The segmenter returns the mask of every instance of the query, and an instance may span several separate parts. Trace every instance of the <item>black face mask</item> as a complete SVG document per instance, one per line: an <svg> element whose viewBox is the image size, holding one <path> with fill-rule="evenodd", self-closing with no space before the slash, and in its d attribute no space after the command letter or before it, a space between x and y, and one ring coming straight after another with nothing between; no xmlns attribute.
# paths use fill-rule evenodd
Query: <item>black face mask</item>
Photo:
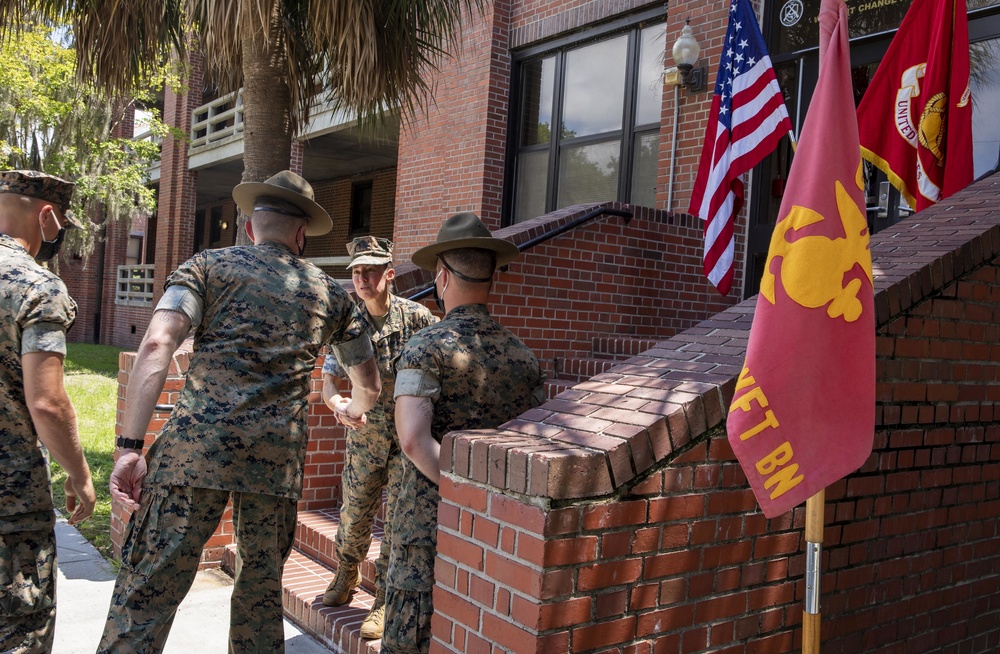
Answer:
<svg viewBox="0 0 1000 654"><path fill-rule="evenodd" d="M36 261L45 262L52 260L59 253L66 231L66 226L60 226L56 237L50 241L44 239L44 235L39 251L35 256ZM55 224L59 225L58 219Z"/></svg>

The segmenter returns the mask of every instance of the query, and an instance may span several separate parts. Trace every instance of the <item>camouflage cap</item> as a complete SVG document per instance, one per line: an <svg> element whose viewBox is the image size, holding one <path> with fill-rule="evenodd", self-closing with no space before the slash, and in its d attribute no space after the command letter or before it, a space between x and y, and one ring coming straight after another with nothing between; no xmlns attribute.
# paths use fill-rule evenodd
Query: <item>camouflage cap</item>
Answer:
<svg viewBox="0 0 1000 654"><path fill-rule="evenodd" d="M373 236L364 236L356 238L345 246L352 261L347 265L349 269L357 265L386 265L392 262L393 243L387 239Z"/></svg>
<svg viewBox="0 0 1000 654"><path fill-rule="evenodd" d="M58 207L68 222L68 226L78 228L82 227L70 210L71 198L75 184L55 176L32 170L7 170L0 172L0 193L11 193L39 199L49 202Z"/></svg>

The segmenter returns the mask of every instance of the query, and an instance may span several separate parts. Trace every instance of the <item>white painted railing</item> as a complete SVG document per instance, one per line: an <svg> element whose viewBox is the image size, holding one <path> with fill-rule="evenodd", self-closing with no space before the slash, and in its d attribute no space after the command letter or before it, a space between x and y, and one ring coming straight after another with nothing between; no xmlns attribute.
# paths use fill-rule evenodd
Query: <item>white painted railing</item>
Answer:
<svg viewBox="0 0 1000 654"><path fill-rule="evenodd" d="M123 265L117 267L117 278L115 303L119 305L142 306L151 305L153 301L154 279L154 264L144 264L142 265Z"/></svg>
<svg viewBox="0 0 1000 654"><path fill-rule="evenodd" d="M191 132L191 140L190 147L194 149L243 133L243 103L242 88L239 91L222 96L194 110Z"/></svg>

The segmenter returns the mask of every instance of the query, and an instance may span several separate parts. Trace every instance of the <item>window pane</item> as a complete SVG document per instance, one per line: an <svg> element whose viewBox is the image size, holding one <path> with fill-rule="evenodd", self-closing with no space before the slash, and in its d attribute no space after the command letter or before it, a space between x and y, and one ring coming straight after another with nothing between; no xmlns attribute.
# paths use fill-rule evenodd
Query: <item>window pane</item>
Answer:
<svg viewBox="0 0 1000 654"><path fill-rule="evenodd" d="M972 72L971 86L973 102L972 126L974 159L974 175L977 177L997 166L1000 153L1000 124L996 108L1000 106L1000 39L970 44L970 60Z"/></svg>
<svg viewBox="0 0 1000 654"><path fill-rule="evenodd" d="M559 173L558 208L583 203L617 200L620 150L620 140L615 140L578 146L563 147L560 154Z"/></svg>
<svg viewBox="0 0 1000 654"><path fill-rule="evenodd" d="M516 184L516 196L514 220L520 222L536 217L545 213L545 207L549 153L547 149L533 152L521 153L518 158L518 172Z"/></svg>
<svg viewBox="0 0 1000 654"><path fill-rule="evenodd" d="M637 86L636 111L636 125L641 125L660 122L663 101L662 96L664 83L663 70L663 61L665 49L665 23L646 28L640 32L640 56Z"/></svg>
<svg viewBox="0 0 1000 654"><path fill-rule="evenodd" d="M623 36L569 51L566 55L563 103L562 138L571 138L621 129L625 86L625 69L627 45L627 36Z"/></svg>
<svg viewBox="0 0 1000 654"><path fill-rule="evenodd" d="M657 168L659 145L659 131L641 133L635 136L632 174L631 203L647 207L655 207Z"/></svg>
<svg viewBox="0 0 1000 654"><path fill-rule="evenodd" d="M550 139L552 120L552 109L555 63L555 57L549 57L526 62L522 65L520 146L548 143Z"/></svg>

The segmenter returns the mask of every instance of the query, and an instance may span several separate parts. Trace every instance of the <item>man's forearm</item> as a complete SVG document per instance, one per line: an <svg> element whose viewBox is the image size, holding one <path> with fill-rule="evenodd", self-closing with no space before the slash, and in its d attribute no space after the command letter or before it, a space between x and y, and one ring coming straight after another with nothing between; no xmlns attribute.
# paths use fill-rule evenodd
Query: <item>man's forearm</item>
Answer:
<svg viewBox="0 0 1000 654"><path fill-rule="evenodd" d="M154 410L166 381L172 353L166 355L166 362L162 361L165 351L161 350L143 356L142 352L138 355L129 379L123 422L122 437L129 439L144 440Z"/></svg>
<svg viewBox="0 0 1000 654"><path fill-rule="evenodd" d="M72 479L82 482L89 478L89 471L78 436L76 414L64 387L63 376L63 357L59 354L47 352L25 354L22 361L25 397L32 421L39 438L53 457Z"/></svg>
<svg viewBox="0 0 1000 654"><path fill-rule="evenodd" d="M164 386L173 355L188 332L190 321L185 315L174 311L156 311L140 346L127 389L122 436L129 439L143 440L157 402Z"/></svg>
<svg viewBox="0 0 1000 654"><path fill-rule="evenodd" d="M438 485L440 478L440 444L429 435L417 440L404 452L414 465L431 481Z"/></svg>
<svg viewBox="0 0 1000 654"><path fill-rule="evenodd" d="M396 397L395 421L401 448L406 456L428 479L437 484L440 478L440 444L432 436L432 424L434 413L434 404L430 398L405 395Z"/></svg>
<svg viewBox="0 0 1000 654"><path fill-rule="evenodd" d="M39 437L52 456L75 482L84 482L91 476L78 434L76 414L67 395L63 402L47 411L40 411L33 414L33 421Z"/></svg>

